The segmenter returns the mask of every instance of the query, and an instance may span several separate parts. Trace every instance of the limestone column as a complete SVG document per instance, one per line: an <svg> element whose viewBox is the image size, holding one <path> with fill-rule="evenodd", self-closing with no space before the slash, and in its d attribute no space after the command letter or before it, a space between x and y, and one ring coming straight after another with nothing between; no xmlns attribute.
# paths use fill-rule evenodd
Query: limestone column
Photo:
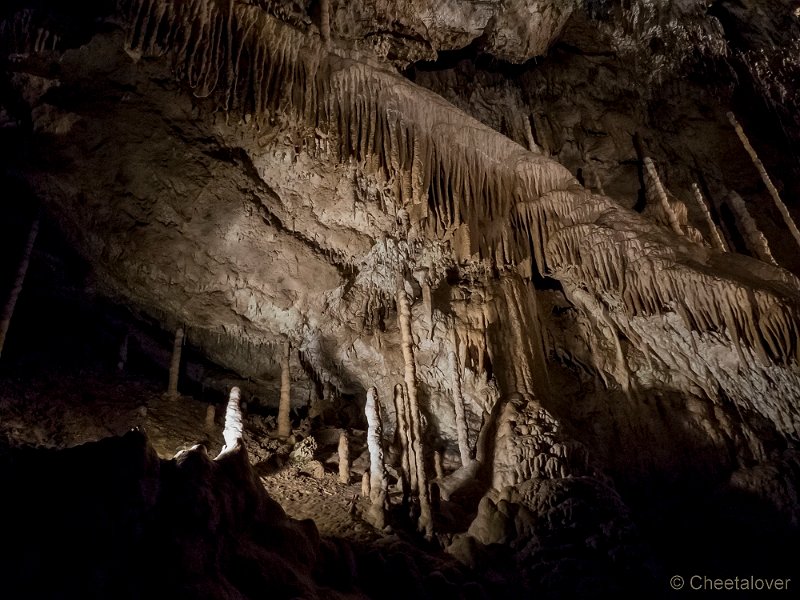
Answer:
<svg viewBox="0 0 800 600"><path fill-rule="evenodd" d="M40 217L37 215L31 226L21 260L18 266L16 277L12 286L10 294L3 308L2 315L0 315L0 355L2 352L6 337L18 298L21 292L26 274L28 269L33 248L39 231Z"/></svg>
<svg viewBox="0 0 800 600"><path fill-rule="evenodd" d="M179 377L182 348L184 337L184 331L183 327L178 327L175 334L171 363L169 373L167 396L174 399L179 396L178 389L178 381Z"/></svg>

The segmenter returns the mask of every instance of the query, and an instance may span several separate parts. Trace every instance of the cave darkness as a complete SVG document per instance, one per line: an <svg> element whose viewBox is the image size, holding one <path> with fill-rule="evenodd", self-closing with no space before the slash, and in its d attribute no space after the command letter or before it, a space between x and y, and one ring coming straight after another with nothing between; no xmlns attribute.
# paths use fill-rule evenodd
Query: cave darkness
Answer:
<svg viewBox="0 0 800 600"><path fill-rule="evenodd" d="M685 594L794 597L800 582L800 11L792 0L352 0L91 0L8 0L0 8L0 527L0 598L674 598Z"/></svg>

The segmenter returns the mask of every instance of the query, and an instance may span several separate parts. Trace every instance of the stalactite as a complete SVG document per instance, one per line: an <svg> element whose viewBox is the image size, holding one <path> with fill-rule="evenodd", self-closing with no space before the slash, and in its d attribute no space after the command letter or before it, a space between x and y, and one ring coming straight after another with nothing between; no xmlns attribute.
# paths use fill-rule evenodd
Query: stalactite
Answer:
<svg viewBox="0 0 800 600"><path fill-rule="evenodd" d="M407 201L406 171L412 171L410 182L412 200L420 199L427 215L422 229L442 232L460 222L453 239L459 260L467 260L476 252L485 257L495 254L507 235L517 264L530 255L538 273L570 281L577 280L595 295L611 293L632 314L657 314L672 303L680 302L697 327L718 328L729 291L739 285L736 273L729 272L715 278L686 266L690 262L682 248L642 242L637 236L643 224L605 198L585 193L566 169L515 144L444 102L440 97L387 70L352 59L345 60L327 53L319 37L306 35L247 3L200 0L169 2L162 0L119 0L128 10L130 48L146 53L170 55L177 78L194 86L194 93L214 89L208 101L217 100L223 109L253 116L264 127L270 114L281 113L331 140L330 153L344 162L365 151L365 168L382 171ZM754 334L738 322L747 315L732 314L743 333L742 342L756 349L758 335L776 345L778 362L796 361L798 349L790 336L797 330L797 304L773 290L756 296L753 312L757 325ZM547 153L559 144L550 140L554 131L541 119L532 123ZM260 84L262 106L255 108L252 87ZM714 294L697 292L713 286ZM201 47L215 49L206 53L195 51Z"/></svg>
<svg viewBox="0 0 800 600"><path fill-rule="evenodd" d="M465 466L471 462L471 455L468 440L468 428L466 420L464 401L462 391L461 379L462 367L459 363L457 353L458 345L454 322L450 322L450 345L449 356L452 380L452 391L454 406L457 437L459 450L462 466Z"/></svg>
<svg viewBox="0 0 800 600"><path fill-rule="evenodd" d="M714 247L723 252L727 252L728 249L722 238L721 234L717 226L712 217L708 206L697 183L692 183L692 189L700 209L703 214L710 232L712 243Z"/></svg>
<svg viewBox="0 0 800 600"><path fill-rule="evenodd" d="M178 388L178 383L180 371L181 356L184 337L184 331L183 327L178 327L175 334L171 362L169 372L169 378L168 383L167 396L174 399L179 397Z"/></svg>
<svg viewBox="0 0 800 600"><path fill-rule="evenodd" d="M396 287L398 318L401 332L401 345L405 364L404 377L409 404L409 412L416 471L419 494L420 514L418 526L429 538L433 533L433 523L429 497L428 484L424 461L421 428L421 418L417 395L416 370L414 354L414 342L411 327L411 310L402 275L398 273L396 277Z"/></svg>
<svg viewBox="0 0 800 600"><path fill-rule="evenodd" d="M771 252L767 239L759 229L755 221L752 217L744 201L739 194L731 191L727 197L727 202L736 218L736 222L740 229L742 234L745 239L749 249L761 260L770 264L778 266Z"/></svg>
<svg viewBox="0 0 800 600"><path fill-rule="evenodd" d="M243 432L243 421L240 406L241 393L239 387L232 387L230 391L225 416L223 435L225 446L222 450L233 448L236 444L238 440L242 438Z"/></svg>
<svg viewBox="0 0 800 600"><path fill-rule="evenodd" d="M795 222L781 198L777 189L774 185L765 168L738 121L732 112L728 112L727 116L730 122L760 175L783 219L798 246L800 246L800 233Z"/></svg>
<svg viewBox="0 0 800 600"><path fill-rule="evenodd" d="M2 354L7 334L17 301L22 289L39 229L40 217L37 215L30 228L21 259L17 269L17 273L8 298L3 308L2 316L0 316L0 355Z"/></svg>
<svg viewBox="0 0 800 600"><path fill-rule="evenodd" d="M383 434L382 421L376 388L372 387L368 390L365 408L365 412L368 425L367 444L370 456L370 495L371 507L369 513L371 523L378 529L382 529L385 524L385 515L387 496L387 486L385 472L383 444Z"/></svg>
<svg viewBox="0 0 800 600"><path fill-rule="evenodd" d="M280 366L281 368L281 380L279 409L277 423L277 433L279 437L284 438L288 437L291 433L291 424L290 417L291 399L290 388L291 384L290 375L290 357L291 347L289 341L284 341L281 348Z"/></svg>
<svg viewBox="0 0 800 600"><path fill-rule="evenodd" d="M340 433L338 447L338 452L339 482L346 485L350 483L350 471L351 467L349 451L349 437L346 430L342 429Z"/></svg>
<svg viewBox="0 0 800 600"><path fill-rule="evenodd" d="M670 203L654 165L651 157L645 157L643 161L646 169L652 181L663 210L667 216L670 225L674 232L680 235L684 234L677 217Z"/></svg>

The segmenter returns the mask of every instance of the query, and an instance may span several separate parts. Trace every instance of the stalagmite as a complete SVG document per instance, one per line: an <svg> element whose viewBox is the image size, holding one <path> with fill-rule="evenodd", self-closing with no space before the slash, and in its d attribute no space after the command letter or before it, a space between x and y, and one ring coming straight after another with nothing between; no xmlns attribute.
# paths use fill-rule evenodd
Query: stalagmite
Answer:
<svg viewBox="0 0 800 600"><path fill-rule="evenodd" d="M434 469L435 475L437 480L442 481L445 475L444 473L443 460L442 454L440 450L436 450L434 453Z"/></svg>
<svg viewBox="0 0 800 600"><path fill-rule="evenodd" d="M531 126L530 120L527 115L523 115L522 118L523 127L529 151L534 153L541 154L542 150L536 143L533 134Z"/></svg>
<svg viewBox="0 0 800 600"><path fill-rule="evenodd" d="M781 199L777 189L772 182L764 166L736 118L733 112L728 112L727 116L731 124L734 128L745 149L750 157L782 216L785 223L789 229L799 247L800 245L800 231L794 221L786 206Z"/></svg>
<svg viewBox="0 0 800 600"><path fill-rule="evenodd" d="M455 418L457 437L462 466L465 466L471 462L471 455L468 440L468 432L461 381L462 368L459 362L457 352L458 347L455 329L455 324L451 320L450 329L450 347L449 356L452 380L452 391L455 413Z"/></svg>
<svg viewBox="0 0 800 600"><path fill-rule="evenodd" d="M370 499L370 474L369 470L365 470L362 476L361 487L361 495L366 499Z"/></svg>
<svg viewBox="0 0 800 600"><path fill-rule="evenodd" d="M216 416L216 410L215 405L211 404L207 408L204 426L207 431L213 430Z"/></svg>
<svg viewBox="0 0 800 600"><path fill-rule="evenodd" d="M401 465L400 481L402 486L404 501L406 501L411 489L411 466L409 458L409 426L402 384L397 384L394 389L394 402L396 414L396 438L400 455Z"/></svg>
<svg viewBox="0 0 800 600"><path fill-rule="evenodd" d="M241 439L243 434L243 422L240 404L241 393L239 387L233 387L230 391L229 398L226 410L223 436L225 443L225 447L223 450L232 448L236 444L237 440Z"/></svg>
<svg viewBox="0 0 800 600"><path fill-rule="evenodd" d="M412 436L412 448L414 456L420 507L419 529L424 530L427 537L433 536L433 526L431 510L429 499L428 484L425 470L421 434L421 416L417 397L416 370L414 355L414 343L411 328L411 310L402 275L399 272L396 276L396 289L398 317L401 333L401 345L405 364L404 377L409 404L409 413Z"/></svg>
<svg viewBox="0 0 800 600"><path fill-rule="evenodd" d="M345 484L349 484L350 480L350 470L351 466L349 452L349 440L347 431L343 429L340 433L338 446L339 468L339 482Z"/></svg>
<svg viewBox="0 0 800 600"><path fill-rule="evenodd" d="M727 252L728 249L722 238L721 234L711 215L710 210L697 183L692 183L692 190L697 201L698 205L702 212L709 228L713 246L723 252Z"/></svg>
<svg viewBox="0 0 800 600"><path fill-rule="evenodd" d="M10 294L3 308L2 316L0 318L0 355L1 355L16 303L21 292L30 261L31 254L38 234L40 218L38 214L31 226L24 250Z"/></svg>
<svg viewBox="0 0 800 600"><path fill-rule="evenodd" d="M387 494L387 486L385 473L382 431L382 422L376 387L368 389L365 410L368 426L367 441L370 457L370 495L371 507L369 513L371 523L377 528L382 529L385 524L385 513Z"/></svg>
<svg viewBox="0 0 800 600"><path fill-rule="evenodd" d="M178 389L178 382L180 370L181 355L184 337L184 331L183 327L178 327L175 334L172 356L169 372L169 377L167 395L170 398L176 398L179 396Z"/></svg>
<svg viewBox="0 0 800 600"><path fill-rule="evenodd" d="M745 203L741 196L735 192L730 192L727 198L727 202L736 218L736 222L739 227L748 247L755 255L759 259L770 264L777 266L766 239L749 212Z"/></svg>
<svg viewBox="0 0 800 600"><path fill-rule="evenodd" d="M643 162L648 173L652 181L661 204L662 208L667 216L671 227L678 235L683 235L677 216L672 208L652 160L650 157L645 157Z"/></svg>
<svg viewBox="0 0 800 600"><path fill-rule="evenodd" d="M281 369L281 381L279 409L277 423L279 437L286 438L291 434L290 409L291 400L290 391L290 351L291 349L289 341L285 341L282 346L281 359L280 363Z"/></svg>

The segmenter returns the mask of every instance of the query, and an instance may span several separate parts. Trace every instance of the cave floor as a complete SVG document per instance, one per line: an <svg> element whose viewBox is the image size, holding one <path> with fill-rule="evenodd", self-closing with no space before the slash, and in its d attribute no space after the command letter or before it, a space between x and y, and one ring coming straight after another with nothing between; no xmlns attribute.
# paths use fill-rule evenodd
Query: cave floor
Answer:
<svg viewBox="0 0 800 600"><path fill-rule="evenodd" d="M71 374L50 371L44 374L0 373L0 436L5 436L11 446L31 446L49 448L65 448L125 433L134 427L143 429L161 458L168 459L197 444L205 445L210 455L216 456L222 448L223 411L218 407L213 429L205 429L207 403L185 396L170 400L156 385L122 375L113 376L90 372ZM279 502L289 516L298 519L313 519L321 535L337 537L359 542L370 542L385 535L360 518L367 508L356 477L352 477L350 486L339 483L336 455L329 447L321 447L314 457L325 465L324 475L298 464L288 464L280 468L256 467L261 480L269 495Z"/></svg>

